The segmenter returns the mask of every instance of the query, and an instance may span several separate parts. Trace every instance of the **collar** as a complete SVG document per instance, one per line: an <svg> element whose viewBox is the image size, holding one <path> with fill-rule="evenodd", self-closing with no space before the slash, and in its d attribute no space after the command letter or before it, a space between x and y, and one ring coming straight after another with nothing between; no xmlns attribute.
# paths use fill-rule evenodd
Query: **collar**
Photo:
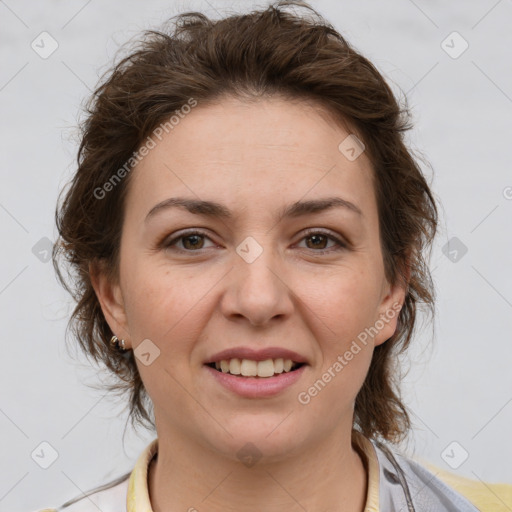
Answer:
<svg viewBox="0 0 512 512"><path fill-rule="evenodd" d="M148 486L148 468L153 458L158 451L158 437L148 445L140 455L131 473L128 484L127 499L127 512L153 512L150 501ZM366 501L364 512L379 512L379 461L374 447L370 440L357 431L352 430L352 442L354 447L361 456L366 467L368 477L368 481Z"/></svg>
<svg viewBox="0 0 512 512"><path fill-rule="evenodd" d="M139 457L131 473L128 485L127 498L127 512L153 512L149 498L148 479L148 468L150 463L154 456L158 451L158 438L156 438L146 447Z"/></svg>

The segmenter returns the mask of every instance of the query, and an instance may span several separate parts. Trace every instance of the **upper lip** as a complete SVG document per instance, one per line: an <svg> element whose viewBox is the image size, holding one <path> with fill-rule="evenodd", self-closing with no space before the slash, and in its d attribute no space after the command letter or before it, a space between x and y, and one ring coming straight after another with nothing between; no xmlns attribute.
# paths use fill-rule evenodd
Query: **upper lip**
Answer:
<svg viewBox="0 0 512 512"><path fill-rule="evenodd" d="M276 359L280 358L285 359L290 359L294 362L299 363L307 363L307 359L303 356L293 351L278 347L268 347L263 349L257 350L247 347L236 347L221 351L211 356L204 364L208 364L218 362L235 358L252 360L257 361L263 361L269 359Z"/></svg>

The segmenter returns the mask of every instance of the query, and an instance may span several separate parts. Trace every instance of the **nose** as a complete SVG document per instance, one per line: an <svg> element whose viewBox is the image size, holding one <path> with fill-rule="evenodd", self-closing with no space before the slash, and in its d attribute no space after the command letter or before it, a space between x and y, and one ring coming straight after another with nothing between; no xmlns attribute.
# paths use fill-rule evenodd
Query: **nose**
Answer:
<svg viewBox="0 0 512 512"><path fill-rule="evenodd" d="M247 260L238 254L234 254L234 267L228 276L228 282L221 303L222 314L230 320L245 319L253 326L264 326L279 318L283 320L291 315L293 311L293 295L286 278L286 274L278 257L272 249L264 249L254 261Z"/></svg>

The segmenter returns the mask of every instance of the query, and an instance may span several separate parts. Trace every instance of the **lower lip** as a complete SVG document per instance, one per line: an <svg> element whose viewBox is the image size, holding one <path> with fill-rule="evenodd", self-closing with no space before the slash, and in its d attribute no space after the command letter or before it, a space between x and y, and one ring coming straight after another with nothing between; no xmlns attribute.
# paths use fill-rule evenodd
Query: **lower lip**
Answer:
<svg viewBox="0 0 512 512"><path fill-rule="evenodd" d="M229 390L243 397L252 398L270 397L276 395L299 380L307 366L305 364L296 370L289 372L284 372L278 375L271 377L245 377L232 375L228 373L224 373L208 366L204 366L217 381L223 386Z"/></svg>

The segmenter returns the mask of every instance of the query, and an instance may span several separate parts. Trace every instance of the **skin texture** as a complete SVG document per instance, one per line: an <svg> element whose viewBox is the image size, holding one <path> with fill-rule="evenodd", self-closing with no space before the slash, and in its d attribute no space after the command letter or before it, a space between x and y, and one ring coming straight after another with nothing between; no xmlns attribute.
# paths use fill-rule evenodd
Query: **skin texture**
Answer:
<svg viewBox="0 0 512 512"><path fill-rule="evenodd" d="M94 286L111 329L132 350L148 338L161 352L149 366L136 362L154 406L159 443L158 457L149 474L150 499L155 512L195 509L201 511L363 511L366 496L367 476L361 459L351 445L354 400L367 374L374 347L390 338L396 329L397 314L390 320L306 406L296 399L347 351L357 336L404 300L404 287L390 285L385 278L371 165L365 153L350 162L337 147L350 133L329 119L316 104L272 98L249 103L227 97L214 104L196 106L132 171L121 240L119 280L111 283L102 272L93 268ZM288 348L304 356L309 363L298 381L274 397L245 399L219 385L202 363L223 349L240 346ZM162 208L146 220L147 213L159 202L177 196L218 202L233 211L233 219L210 218L179 208ZM278 221L277 214L295 201L338 196L358 206L361 215L343 206ZM253 237L264 252L250 264L235 251L247 237ZM236 453L250 441L263 456L252 468L241 463ZM167 243L190 228L200 229L206 236L179 238L171 245ZM346 247L339 247L333 239L321 237L325 232L343 241ZM307 234L309 227L322 231Z"/></svg>

